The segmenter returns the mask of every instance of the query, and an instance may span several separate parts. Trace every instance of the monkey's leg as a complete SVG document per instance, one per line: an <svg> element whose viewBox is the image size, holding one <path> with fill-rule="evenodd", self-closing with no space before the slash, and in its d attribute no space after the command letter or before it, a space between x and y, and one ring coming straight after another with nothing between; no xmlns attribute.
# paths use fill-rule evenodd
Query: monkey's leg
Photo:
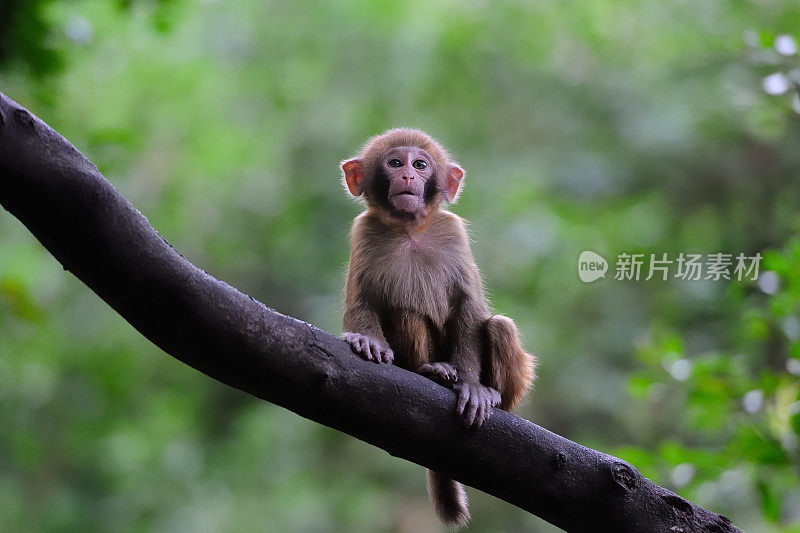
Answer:
<svg viewBox="0 0 800 533"><path fill-rule="evenodd" d="M536 358L525 352L521 344L518 331L514 322L510 318L500 315L494 315L486 321L487 347L487 372L486 381L490 387L497 389L501 395L500 409L511 410L522 398L531 386L535 376Z"/></svg>
<svg viewBox="0 0 800 533"><path fill-rule="evenodd" d="M384 322L384 328L388 342L395 354L395 364L410 371L415 371L430 360L430 354L432 346L431 335L424 317L416 313L405 310L397 310Z"/></svg>

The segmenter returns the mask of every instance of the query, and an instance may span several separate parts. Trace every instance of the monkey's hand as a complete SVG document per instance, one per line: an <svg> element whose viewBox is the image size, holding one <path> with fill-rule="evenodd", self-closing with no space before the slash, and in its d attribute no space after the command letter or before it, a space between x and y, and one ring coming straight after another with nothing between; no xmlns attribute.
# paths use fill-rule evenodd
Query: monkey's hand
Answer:
<svg viewBox="0 0 800 533"><path fill-rule="evenodd" d="M477 428L483 425L483 423L491 417L493 407L499 404L501 400L501 396L499 392L493 388L485 386L479 383L469 382L461 382L454 384L453 389L458 393L458 399L456 413L464 417L464 425L468 428L473 427Z"/></svg>
<svg viewBox="0 0 800 533"><path fill-rule="evenodd" d="M444 386L450 386L458 381L458 377L456 369L451 364L444 362L438 362L434 363L423 364L416 372Z"/></svg>
<svg viewBox="0 0 800 533"><path fill-rule="evenodd" d="M392 364L394 358L393 351L379 340L373 337L352 332L345 332L342 337L351 347L353 351L364 359L378 363Z"/></svg>

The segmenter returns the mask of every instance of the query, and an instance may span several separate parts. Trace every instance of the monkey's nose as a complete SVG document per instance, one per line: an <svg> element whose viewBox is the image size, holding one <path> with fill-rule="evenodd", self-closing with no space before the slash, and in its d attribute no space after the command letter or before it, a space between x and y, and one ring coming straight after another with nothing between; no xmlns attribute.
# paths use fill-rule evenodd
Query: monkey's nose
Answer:
<svg viewBox="0 0 800 533"><path fill-rule="evenodd" d="M414 179L413 175L411 176L405 176L405 175L401 178L405 180L406 180L406 181L410 179Z"/></svg>

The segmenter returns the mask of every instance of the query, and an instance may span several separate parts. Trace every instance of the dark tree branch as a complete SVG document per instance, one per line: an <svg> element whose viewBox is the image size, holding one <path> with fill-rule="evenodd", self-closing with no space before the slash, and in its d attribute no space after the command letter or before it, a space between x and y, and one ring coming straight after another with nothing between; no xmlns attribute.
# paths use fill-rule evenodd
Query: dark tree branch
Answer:
<svg viewBox="0 0 800 533"><path fill-rule="evenodd" d="M462 482L499 497L569 531L664 532L737 532L728 519L706 510L651 482L622 460L582 446L516 416L499 410L481 430L465 431L454 411L454 393L420 376L396 367L365 362L354 355L343 341L307 323L282 315L207 274L178 254L85 157L46 124L0 93L0 203L25 224L57 259L151 341L171 355L211 377L386 450L393 455L445 473Z"/></svg>

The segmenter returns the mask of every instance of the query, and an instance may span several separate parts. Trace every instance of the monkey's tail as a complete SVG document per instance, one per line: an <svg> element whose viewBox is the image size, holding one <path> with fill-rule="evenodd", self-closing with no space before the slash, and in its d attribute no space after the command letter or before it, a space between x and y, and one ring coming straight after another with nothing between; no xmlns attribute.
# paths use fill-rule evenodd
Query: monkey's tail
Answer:
<svg viewBox="0 0 800 533"><path fill-rule="evenodd" d="M465 526L470 519L467 496L461 484L435 471L427 470L427 489L429 497L434 506L437 517L450 529L457 529Z"/></svg>
<svg viewBox="0 0 800 533"><path fill-rule="evenodd" d="M494 315L487 320L486 327L488 350L488 385L501 392L501 409L510 410L519 402L532 385L535 375L536 358L525 352L521 344L518 331L514 322L510 318L500 315Z"/></svg>

